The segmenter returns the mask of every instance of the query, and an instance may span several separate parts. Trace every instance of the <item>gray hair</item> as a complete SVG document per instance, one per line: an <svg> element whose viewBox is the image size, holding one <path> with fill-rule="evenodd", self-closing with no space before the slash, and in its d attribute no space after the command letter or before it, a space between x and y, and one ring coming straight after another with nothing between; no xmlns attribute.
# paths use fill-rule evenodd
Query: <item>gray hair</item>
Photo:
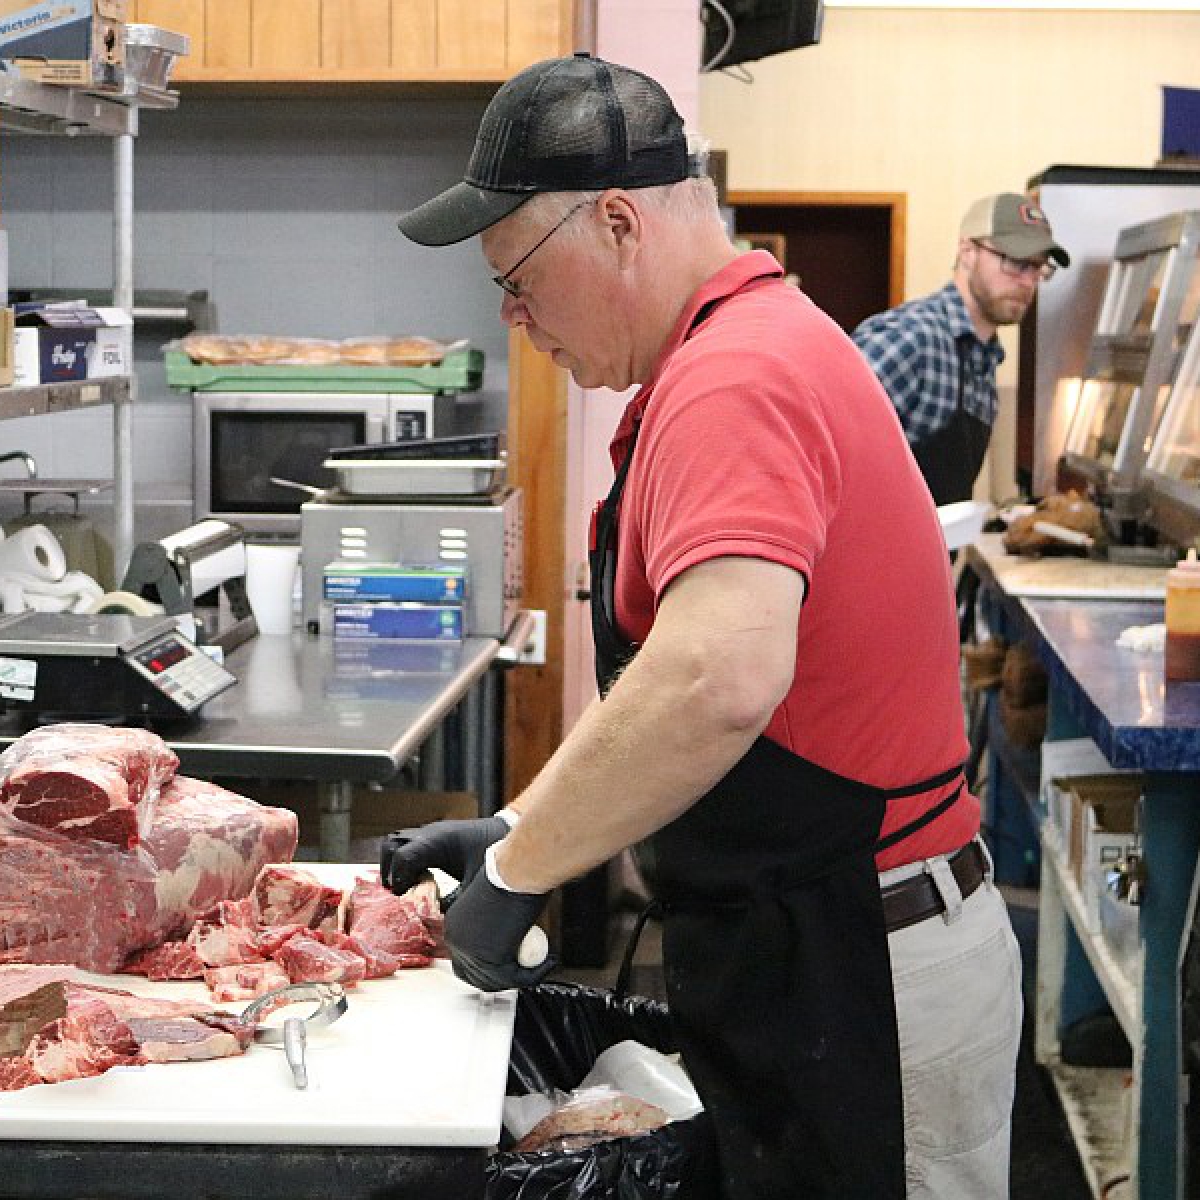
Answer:
<svg viewBox="0 0 1200 1200"><path fill-rule="evenodd" d="M635 189L634 195L650 209L684 223L721 222L715 185L709 177L696 177L669 184ZM540 192L518 210L527 221L531 217L540 223L550 224L557 220L562 220L574 205L598 199L603 191ZM573 221L567 223L559 236L579 236L583 227Z"/></svg>

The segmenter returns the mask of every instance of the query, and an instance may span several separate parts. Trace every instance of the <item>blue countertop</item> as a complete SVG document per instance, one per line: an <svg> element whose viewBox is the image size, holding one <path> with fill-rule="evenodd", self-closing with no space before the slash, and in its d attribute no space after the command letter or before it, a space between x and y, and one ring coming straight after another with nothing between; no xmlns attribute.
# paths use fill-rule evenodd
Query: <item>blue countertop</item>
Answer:
<svg viewBox="0 0 1200 1200"><path fill-rule="evenodd" d="M1114 766L1154 771L1200 771L1200 683L1165 682L1162 654L1130 651L1115 644L1120 633L1129 626L1154 624L1163 620L1163 604L1159 601L1024 600L1020 601L1030 620L1053 686L1088 734Z"/></svg>

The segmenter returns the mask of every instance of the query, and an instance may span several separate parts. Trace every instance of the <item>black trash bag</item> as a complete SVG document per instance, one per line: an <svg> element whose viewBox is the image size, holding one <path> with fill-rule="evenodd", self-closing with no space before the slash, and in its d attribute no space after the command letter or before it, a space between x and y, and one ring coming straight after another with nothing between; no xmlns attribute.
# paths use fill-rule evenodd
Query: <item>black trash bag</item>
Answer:
<svg viewBox="0 0 1200 1200"><path fill-rule="evenodd" d="M485 1200L718 1200L716 1142L707 1112L643 1134L607 1140L576 1151L516 1153L503 1149L489 1158L486 1174ZM547 983L519 992L507 1093L517 1095L576 1088L604 1050L622 1041L634 1040L668 1055L676 1050L666 1006L656 1001L568 983Z"/></svg>

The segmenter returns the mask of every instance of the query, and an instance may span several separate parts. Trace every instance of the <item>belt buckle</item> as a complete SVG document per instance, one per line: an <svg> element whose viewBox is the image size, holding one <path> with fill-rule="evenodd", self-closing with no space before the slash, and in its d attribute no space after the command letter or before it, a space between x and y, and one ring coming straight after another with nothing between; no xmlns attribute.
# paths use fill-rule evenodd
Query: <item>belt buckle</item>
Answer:
<svg viewBox="0 0 1200 1200"><path fill-rule="evenodd" d="M935 859L926 861L925 868L941 898L944 908L942 918L946 924L952 924L961 918L963 902L962 894L947 857L943 856Z"/></svg>

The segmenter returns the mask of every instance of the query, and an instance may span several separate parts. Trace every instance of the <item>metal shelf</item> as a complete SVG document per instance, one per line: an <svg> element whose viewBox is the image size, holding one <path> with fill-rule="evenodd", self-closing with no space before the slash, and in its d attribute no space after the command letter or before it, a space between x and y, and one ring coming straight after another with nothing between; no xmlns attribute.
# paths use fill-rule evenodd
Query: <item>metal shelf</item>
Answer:
<svg viewBox="0 0 1200 1200"><path fill-rule="evenodd" d="M113 305L130 311L133 307L133 143L138 131L138 114L141 108L172 109L178 105L178 93L147 86L131 79L122 93L104 94L68 87L39 84L5 68L0 70L0 129L19 133L66 136L92 135L109 137L113 143L113 258L114 272ZM128 376L121 381L90 381L79 385L0 391L0 419L100 404L113 405L114 561L116 577L121 578L132 554L134 526L133 497L132 411L136 398L137 378Z"/></svg>
<svg viewBox="0 0 1200 1200"><path fill-rule="evenodd" d="M1119 1023L1133 1046L1141 1043L1142 1035L1140 984L1117 958L1103 933L1088 928L1082 892L1062 858L1061 851L1042 831L1042 862L1054 871L1065 912Z"/></svg>
<svg viewBox="0 0 1200 1200"><path fill-rule="evenodd" d="M114 404L129 398L131 391L131 379L128 375L108 378L22 387L0 388L0 420L67 411L101 405Z"/></svg>
<svg viewBox="0 0 1200 1200"><path fill-rule="evenodd" d="M20 133L69 136L88 135L106 136L137 135L137 113L141 108L172 109L178 105L178 93L143 87L129 93L100 94L61 86L40 84L0 69L0 128Z"/></svg>
<svg viewBox="0 0 1200 1200"><path fill-rule="evenodd" d="M1130 1171L1128 1070L1115 1068L1082 1068L1055 1062L1048 1065L1049 1074L1058 1095L1092 1194L1116 1200L1128 1200L1134 1193L1128 1178Z"/></svg>

